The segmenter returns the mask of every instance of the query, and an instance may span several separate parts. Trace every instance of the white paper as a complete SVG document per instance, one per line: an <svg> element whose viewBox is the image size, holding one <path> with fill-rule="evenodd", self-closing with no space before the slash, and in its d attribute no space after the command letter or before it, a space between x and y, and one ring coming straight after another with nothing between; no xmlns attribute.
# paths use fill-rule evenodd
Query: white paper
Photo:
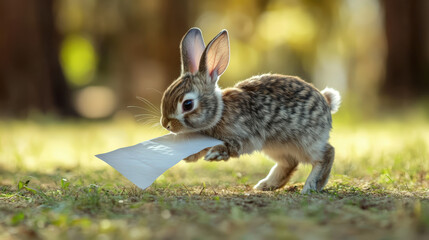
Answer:
<svg viewBox="0 0 429 240"><path fill-rule="evenodd" d="M114 168L136 185L143 189L148 187L162 174L167 170L175 165L183 159L202 150L222 143L222 141L197 133L191 133L189 134L169 134L143 142L133 146L118 149L111 152L95 155L100 159L104 161Z"/></svg>

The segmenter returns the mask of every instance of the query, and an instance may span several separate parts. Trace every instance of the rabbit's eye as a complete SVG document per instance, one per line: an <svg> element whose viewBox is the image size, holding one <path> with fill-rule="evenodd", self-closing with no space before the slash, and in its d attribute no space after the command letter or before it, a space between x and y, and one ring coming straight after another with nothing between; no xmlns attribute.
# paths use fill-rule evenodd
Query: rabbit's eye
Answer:
<svg viewBox="0 0 429 240"><path fill-rule="evenodd" d="M182 105L183 111L186 112L192 110L193 106L194 105L193 100L189 99L190 100L185 100Z"/></svg>

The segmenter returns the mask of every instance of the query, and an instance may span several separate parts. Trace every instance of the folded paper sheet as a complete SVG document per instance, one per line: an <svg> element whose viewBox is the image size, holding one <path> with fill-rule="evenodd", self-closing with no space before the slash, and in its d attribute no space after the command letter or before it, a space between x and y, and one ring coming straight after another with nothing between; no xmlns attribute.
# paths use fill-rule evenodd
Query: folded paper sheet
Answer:
<svg viewBox="0 0 429 240"><path fill-rule="evenodd" d="M133 146L118 149L114 151L95 156L104 161L114 168L132 182L142 189L149 187L157 178L167 170L175 165L183 159L202 150L222 143L222 141L203 135L196 133L189 134L170 134L146 141Z"/></svg>

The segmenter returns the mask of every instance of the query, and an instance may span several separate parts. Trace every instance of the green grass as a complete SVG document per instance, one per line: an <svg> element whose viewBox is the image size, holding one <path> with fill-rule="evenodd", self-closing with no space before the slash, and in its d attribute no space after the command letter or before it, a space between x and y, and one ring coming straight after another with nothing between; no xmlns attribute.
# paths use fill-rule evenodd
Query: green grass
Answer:
<svg viewBox="0 0 429 240"><path fill-rule="evenodd" d="M362 239L428 239L429 232L429 123L422 119L393 120L359 123L343 119L340 115L334 125L331 142L336 148L336 157L330 181L323 193L302 196L299 192L310 170L309 166L301 165L299 170L285 188L274 192L260 192L252 190L252 186L267 174L273 163L262 154L256 154L218 163L199 162L190 164L180 163L161 176L151 187L144 191L139 189L105 163L98 159L94 155L137 143L164 134L163 130L138 125L129 120L119 119L108 122L61 121L55 120L31 121L0 121L0 239L46 238L51 239L139 239L150 238L173 239L268 239L272 238L289 239L343 239L347 237Z"/></svg>

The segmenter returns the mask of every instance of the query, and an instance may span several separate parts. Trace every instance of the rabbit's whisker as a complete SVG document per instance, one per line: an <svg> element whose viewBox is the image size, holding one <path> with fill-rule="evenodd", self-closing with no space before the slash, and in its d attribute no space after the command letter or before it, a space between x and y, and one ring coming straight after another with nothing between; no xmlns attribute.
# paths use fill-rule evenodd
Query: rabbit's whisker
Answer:
<svg viewBox="0 0 429 240"><path fill-rule="evenodd" d="M160 112L160 109L158 108L152 103L148 100L142 97L137 96L136 98L145 103L150 107L157 112Z"/></svg>
<svg viewBox="0 0 429 240"><path fill-rule="evenodd" d="M135 108L143 110L153 114L159 116L159 112L155 112L154 110L138 106L127 106L127 108Z"/></svg>
<svg viewBox="0 0 429 240"><path fill-rule="evenodd" d="M135 117L146 116L157 117L158 119L158 116L151 114L138 114L134 115Z"/></svg>
<svg viewBox="0 0 429 240"><path fill-rule="evenodd" d="M138 121L144 120L148 120L157 121L158 119L159 118L148 117L139 117L135 119Z"/></svg>
<svg viewBox="0 0 429 240"><path fill-rule="evenodd" d="M147 88L148 90L152 90L161 95L164 94L162 92L154 88Z"/></svg>

